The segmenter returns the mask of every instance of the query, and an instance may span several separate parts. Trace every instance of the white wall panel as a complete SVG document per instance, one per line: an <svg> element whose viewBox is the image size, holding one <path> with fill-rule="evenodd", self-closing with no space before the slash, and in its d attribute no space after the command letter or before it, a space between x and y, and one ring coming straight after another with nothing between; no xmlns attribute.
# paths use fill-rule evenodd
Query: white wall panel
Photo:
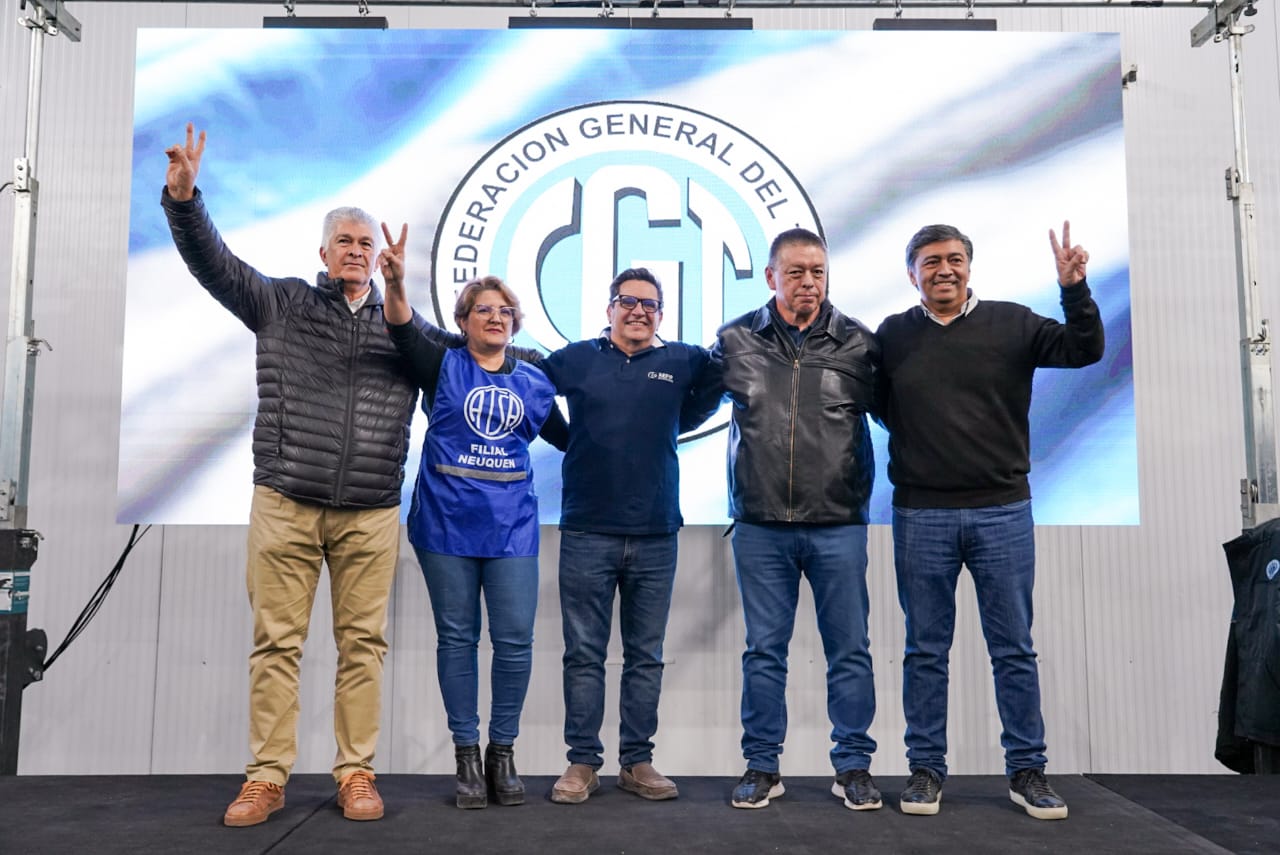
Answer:
<svg viewBox="0 0 1280 855"><path fill-rule="evenodd" d="M660 708L660 728L655 740L655 762L671 774L696 774L703 768L734 769L741 763L739 713L741 685L740 657L746 641L730 545L721 527L698 527L681 534L679 563L664 653L669 664L665 668ZM606 768L613 771L617 764L618 738L617 698L620 667L615 665L609 679L608 695L613 709L602 735L608 750ZM798 752L794 750L786 759L789 768Z"/></svg>
<svg viewBox="0 0 1280 855"><path fill-rule="evenodd" d="M157 663L154 751L151 773L184 773L237 768L247 762L248 697L248 658L252 644L252 622L245 585L246 531L245 527L169 526L163 528L165 573L158 618L160 642Z"/></svg>
<svg viewBox="0 0 1280 855"><path fill-rule="evenodd" d="M1142 526L1040 529L1036 626L1052 772L1221 772L1211 755L1231 593L1220 546L1240 529L1236 485L1243 472L1234 242L1222 177L1232 151L1226 47L1212 44L1192 50L1187 35L1201 11L1150 9L1019 9L998 14L1001 29L1120 31L1123 63L1138 65L1138 81L1124 93ZM36 268L36 333L55 347L38 360L29 521L46 536L34 571L30 621L58 642L125 542L129 530L113 521L129 197L134 31L143 26L255 26L278 7L172 3L72 4L84 27L80 45L59 37L46 45L39 179L43 188ZM138 547L99 617L42 682L26 691L20 767L24 773L235 772L246 762L248 607L244 592L244 526L156 529ZM671 774L736 774L740 769L738 708L743 634L730 547L717 528L683 532L656 759ZM453 758L434 672L434 630L417 561L404 543L393 599L379 769L390 772L450 772ZM1280 109L1276 9L1261 5L1243 53L1250 150L1257 196L1263 314L1279 319ZM950 760L954 773L993 773L1002 767L990 673L968 577L961 582L951 687ZM534 677L523 722L519 765L530 773L556 773L564 766L555 530L545 530ZM876 772L903 774L901 683L902 630L888 528L874 527L870 537L871 636L878 699ZM809 594L805 593L791 653L790 731L783 763L787 774L819 774L829 769L824 670ZM331 723L333 652L326 585L320 591L304 663L299 772L327 772L334 752ZM10 21L0 23L0 153L5 179L22 146L29 33ZM754 10L756 28L867 28L890 10ZM505 27L509 9L377 8L397 27ZM607 668L606 772L616 768L618 670L614 656ZM10 256L12 198L0 193L0 253ZM948 117L947 133L980 134L960 117ZM156 190L163 180L164 154L155 151ZM1077 222L1076 236L1088 244L1088 223Z"/></svg>
<svg viewBox="0 0 1280 855"><path fill-rule="evenodd" d="M384 691L384 732L380 745L380 766L391 771L440 774L452 769L452 743L445 721L435 668L435 632L428 601L426 585L416 558L402 531L402 542L391 606L390 651L385 672L384 689L389 685L390 697Z"/></svg>
<svg viewBox="0 0 1280 855"><path fill-rule="evenodd" d="M898 770L906 774L905 749L902 741L905 730L905 719L902 712L902 660L905 641L905 628L897 594L897 587L894 569L892 532L889 526L873 526L869 528L868 547L868 584L871 609L869 631L877 697L877 711L871 735L877 742L877 751L873 763L873 771L880 774ZM814 775L826 772L826 766L812 761L809 767ZM829 724L823 734L829 733Z"/></svg>

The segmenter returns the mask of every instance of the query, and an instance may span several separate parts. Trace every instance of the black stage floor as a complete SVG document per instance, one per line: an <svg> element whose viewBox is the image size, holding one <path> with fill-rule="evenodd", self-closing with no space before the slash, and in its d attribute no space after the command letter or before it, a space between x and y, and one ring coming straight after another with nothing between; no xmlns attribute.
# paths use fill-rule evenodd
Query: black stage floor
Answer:
<svg viewBox="0 0 1280 855"><path fill-rule="evenodd" d="M1082 855L1105 853L1280 853L1280 776L1055 775L1050 779L1069 805L1070 819L1059 822L1034 821L1008 800L1005 780L996 776L955 776L946 782L941 813L931 818L901 815L895 797L906 781L898 776L876 778L887 797L882 811L850 812L830 792L831 778L788 778L786 795L762 810L732 810L727 801L734 778L679 777L680 799L649 803L614 787L612 777L582 806L555 805L546 799L553 777L525 777L529 798L524 806L465 811L452 807L452 777L385 774L377 780L388 810L383 820L367 823L346 822L335 806L332 780L326 775L295 775L287 789L287 806L263 825L242 830L222 827L221 812L239 788L238 776L164 776L25 776L0 778L0 853L16 855L143 853L345 853L579 853L731 853L737 855L768 853L950 853L1070 852Z"/></svg>

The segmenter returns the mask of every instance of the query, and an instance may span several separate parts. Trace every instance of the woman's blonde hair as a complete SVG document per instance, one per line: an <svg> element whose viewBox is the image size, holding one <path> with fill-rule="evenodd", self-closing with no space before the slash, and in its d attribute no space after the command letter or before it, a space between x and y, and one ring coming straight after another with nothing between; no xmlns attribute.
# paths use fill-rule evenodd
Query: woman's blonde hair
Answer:
<svg viewBox="0 0 1280 855"><path fill-rule="evenodd" d="M479 295L486 291L497 291L515 311L512 326L513 337L520 329L523 316L518 297L500 277L487 275L469 280L458 294L454 313L455 321L460 325L471 312L478 300Z"/></svg>

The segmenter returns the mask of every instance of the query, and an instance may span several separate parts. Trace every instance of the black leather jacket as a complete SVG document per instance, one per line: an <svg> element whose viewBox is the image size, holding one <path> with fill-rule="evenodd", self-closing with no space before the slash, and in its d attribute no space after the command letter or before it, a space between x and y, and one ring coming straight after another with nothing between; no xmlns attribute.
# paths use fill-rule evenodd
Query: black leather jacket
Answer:
<svg viewBox="0 0 1280 855"><path fill-rule="evenodd" d="M755 523L866 524L875 467L866 416L873 404L879 345L869 329L826 303L798 349L771 304L723 325L711 355L733 407L728 446L729 513L736 520Z"/></svg>
<svg viewBox="0 0 1280 855"><path fill-rule="evenodd" d="M343 508L391 507L399 504L409 437L409 424L418 390L386 330L381 293L373 286L365 304L353 315L338 284L320 272L315 287L300 278L268 278L235 256L223 242L208 215L199 192L187 203L172 199L165 190L161 199L176 246L195 279L256 335L258 405L253 434L254 480L296 500Z"/></svg>

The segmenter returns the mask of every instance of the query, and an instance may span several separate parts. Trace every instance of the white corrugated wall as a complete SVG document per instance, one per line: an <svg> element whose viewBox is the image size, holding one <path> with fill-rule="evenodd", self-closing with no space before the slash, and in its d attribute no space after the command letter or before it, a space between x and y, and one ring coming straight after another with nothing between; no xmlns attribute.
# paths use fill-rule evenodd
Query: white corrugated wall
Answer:
<svg viewBox="0 0 1280 855"><path fill-rule="evenodd" d="M1237 483L1243 473L1234 240L1222 175L1232 155L1227 53L1223 44L1190 49L1188 34L1201 9L1056 9L988 12L1007 30L1119 31L1124 65L1138 65L1138 81L1124 93L1128 183L1130 225L1133 332L1142 522L1141 526L1038 529L1037 645L1040 652L1051 772L1223 772L1212 758L1218 692L1231 599L1221 544L1239 531ZM42 188L36 268L35 331L55 348L38 359L29 522L45 536L32 576L31 622L59 641L122 547L129 530L114 523L131 143L134 34L139 26L256 26L273 7L199 4L69 3L83 25L83 41L46 40L39 176ZM154 529L136 550L97 620L41 682L25 691L20 766L23 774L233 772L244 765L249 614L243 587L244 527L167 527ZM683 531L656 760L667 773L733 775L740 771L738 697L743 634L727 541L713 528ZM406 547L395 586L379 771L449 773L453 760L434 675L434 635L421 576ZM1263 315L1278 319L1277 224L1280 220L1280 45L1274 7L1263 4L1243 48L1252 176L1257 188ZM1002 768L990 672L966 578L952 667L950 757L953 773L996 773ZM559 617L555 590L557 531L546 529L533 679L519 748L522 771L548 774L562 769ZM900 666L903 633L894 588L889 530L875 526L870 537L873 645L879 702L876 771L903 774ZM792 649L787 774L822 774L829 770L822 655L806 593ZM327 771L331 761L332 646L323 587L305 660L299 772ZM0 24L0 157L6 171L23 146L29 35L8 16ZM509 10L387 7L392 27L501 27ZM755 10L756 28L870 28L872 10ZM0 255L11 255L12 196L0 193ZM611 665L606 754L616 745L616 663ZM959 117L949 133L979 134ZM156 189L161 185L165 158L156 151Z"/></svg>

